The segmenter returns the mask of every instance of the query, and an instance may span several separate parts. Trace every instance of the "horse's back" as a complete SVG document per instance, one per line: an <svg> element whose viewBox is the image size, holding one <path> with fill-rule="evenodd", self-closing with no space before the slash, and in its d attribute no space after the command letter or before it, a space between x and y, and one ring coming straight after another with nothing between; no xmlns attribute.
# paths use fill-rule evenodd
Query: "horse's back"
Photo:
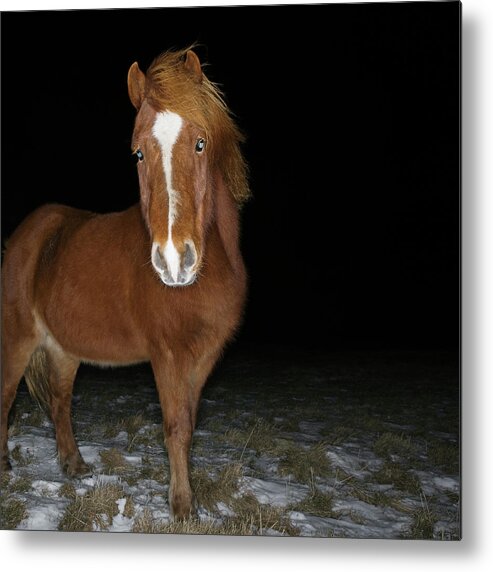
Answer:
<svg viewBox="0 0 493 572"><path fill-rule="evenodd" d="M76 226L91 217L92 213L57 204L48 204L39 208L26 217L7 241L2 268L2 290L4 307L18 298L32 300L35 277L40 264L47 263L50 255L54 250L54 245L64 228L68 225Z"/></svg>

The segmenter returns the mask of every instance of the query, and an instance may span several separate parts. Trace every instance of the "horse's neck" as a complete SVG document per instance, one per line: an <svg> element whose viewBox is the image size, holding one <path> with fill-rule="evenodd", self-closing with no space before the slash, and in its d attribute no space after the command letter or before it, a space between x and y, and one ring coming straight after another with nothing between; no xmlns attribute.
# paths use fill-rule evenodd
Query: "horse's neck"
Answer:
<svg viewBox="0 0 493 572"><path fill-rule="evenodd" d="M240 250L239 239L240 235L239 214L237 205L231 193L224 183L222 175L217 173L214 181L215 185L214 202L214 220L217 227L222 244L232 268L236 271L244 272L244 265Z"/></svg>

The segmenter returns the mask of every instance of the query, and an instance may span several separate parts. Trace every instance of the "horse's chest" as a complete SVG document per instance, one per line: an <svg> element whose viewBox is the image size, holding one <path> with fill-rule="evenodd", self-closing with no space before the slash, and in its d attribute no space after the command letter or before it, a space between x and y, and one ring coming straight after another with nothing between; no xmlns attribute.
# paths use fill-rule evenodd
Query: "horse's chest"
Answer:
<svg viewBox="0 0 493 572"><path fill-rule="evenodd" d="M170 345L178 344L193 345L222 345L230 336L235 329L240 319L243 302L242 289L239 284L237 288L206 288L198 287L194 290L193 286L183 290L170 292L168 296L164 298L160 313L156 317L159 322L158 330Z"/></svg>

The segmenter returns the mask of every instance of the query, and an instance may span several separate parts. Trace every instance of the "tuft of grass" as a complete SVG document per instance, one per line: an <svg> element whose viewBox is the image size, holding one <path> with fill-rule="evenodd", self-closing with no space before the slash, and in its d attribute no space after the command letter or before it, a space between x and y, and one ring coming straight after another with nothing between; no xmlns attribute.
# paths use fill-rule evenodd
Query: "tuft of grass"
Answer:
<svg viewBox="0 0 493 572"><path fill-rule="evenodd" d="M129 470L130 466L123 456L123 454L118 449L113 448L106 450L99 452L104 468L105 473L112 475L122 475L126 474Z"/></svg>
<svg viewBox="0 0 493 572"><path fill-rule="evenodd" d="M26 466L30 464L34 461L35 456L32 452L28 450L23 454L21 448L21 447L18 443L11 452L10 455L11 457L18 465L22 467Z"/></svg>
<svg viewBox="0 0 493 572"><path fill-rule="evenodd" d="M364 489L358 486L353 486L350 493L356 498L370 505L384 507L389 507L404 513L409 513L410 511L409 507L405 505L399 497L392 495L380 490L370 490Z"/></svg>
<svg viewBox="0 0 493 572"><path fill-rule="evenodd" d="M96 427L93 433L100 435L102 434L104 438L111 439L115 438L120 432L124 430L124 420L115 417L110 415L105 419L105 423L100 425Z"/></svg>
<svg viewBox="0 0 493 572"><path fill-rule="evenodd" d="M382 457L389 458L394 455L406 458L411 458L415 456L417 452L416 446L411 441L410 436L388 432L381 435L374 444L374 450L376 454Z"/></svg>
<svg viewBox="0 0 493 572"><path fill-rule="evenodd" d="M274 531L282 535L299 536L299 530L291 524L285 510L275 507L260 504L252 495L246 495L234 499L232 506L236 515L229 517L222 517L216 520L201 520L194 518L183 521L166 522L153 516L151 511L147 508L135 519L132 531L141 533L221 535L236 536L264 535Z"/></svg>
<svg viewBox="0 0 493 572"><path fill-rule="evenodd" d="M297 416L294 417L286 412L278 423L280 430L291 433L294 433L300 431L300 427L299 425L300 421L303 417L298 418Z"/></svg>
<svg viewBox="0 0 493 572"><path fill-rule="evenodd" d="M129 452L130 452L141 446L148 447L155 447L159 446L163 447L164 443L164 437L163 430L161 425L144 425L135 434L129 433L128 443L127 447Z"/></svg>
<svg viewBox="0 0 493 572"><path fill-rule="evenodd" d="M24 502L17 499L4 499L5 494L0 497L0 529L5 530L11 530L16 528L28 515L26 505Z"/></svg>
<svg viewBox="0 0 493 572"><path fill-rule="evenodd" d="M321 432L324 437L327 444L334 446L346 443L347 441L356 436L357 436L358 432L352 427L345 426L341 425L338 425L334 427L327 427Z"/></svg>
<svg viewBox="0 0 493 572"><path fill-rule="evenodd" d="M135 533L158 534L200 535L251 535L252 533L248 523L238 523L226 518L224 522L218 522L210 520L204 521L195 518L182 521L167 522L154 517L149 509L144 509L141 515L136 518L132 530Z"/></svg>
<svg viewBox="0 0 493 572"><path fill-rule="evenodd" d="M368 414L364 414L360 416L353 417L351 421L351 425L357 428L361 431L373 433L378 433L384 431L385 427L384 423L378 417Z"/></svg>
<svg viewBox="0 0 493 572"><path fill-rule="evenodd" d="M279 462L278 469L279 473L283 476L293 476L296 481L302 483L311 483L315 477L325 477L331 475L331 465L326 453L327 446L325 442L321 442L307 449L299 447L291 446L285 453Z"/></svg>
<svg viewBox="0 0 493 572"><path fill-rule="evenodd" d="M64 483L59 489L58 492L58 496L67 498L74 501L77 496L76 490L74 485L70 482L66 482L68 483Z"/></svg>
<svg viewBox="0 0 493 572"><path fill-rule="evenodd" d="M406 538L417 539L434 539L434 526L437 520L436 516L430 509L426 497L422 494L422 506L412 513L413 521L409 529L408 533L404 535Z"/></svg>
<svg viewBox="0 0 493 572"><path fill-rule="evenodd" d="M196 468L192 470L191 477L191 484L194 491L197 503L211 512L215 511L219 502L229 504L239 488L239 480L243 474L243 465L240 463L231 463L219 471L216 479L212 479L206 469L202 468Z"/></svg>
<svg viewBox="0 0 493 572"><path fill-rule="evenodd" d="M279 429L274 425L268 421L260 417L256 417L249 421L245 428L236 428L227 430L222 438L226 442L234 446L243 448L243 450L247 449L254 449L257 455L264 454L276 455L281 450L283 450L283 442L279 438Z"/></svg>
<svg viewBox="0 0 493 572"><path fill-rule="evenodd" d="M123 489L120 485L111 484L99 485L82 496L77 495L67 507L57 528L62 531L74 531L78 532L98 530L107 530L112 523L113 519L118 513L118 508L117 501L123 498L127 499L124 512L124 516L131 517L134 511L134 507L130 497L124 493Z"/></svg>
<svg viewBox="0 0 493 572"><path fill-rule="evenodd" d="M398 463L387 461L384 464L374 475L376 482L383 484L388 484L393 485L396 489L410 492L415 494L419 494L421 490L421 483L417 477L405 469Z"/></svg>
<svg viewBox="0 0 493 572"><path fill-rule="evenodd" d="M431 462L450 473L456 473L459 469L459 459L460 459L458 446L453 444L438 441L431 444L428 449L428 457Z"/></svg>
<svg viewBox="0 0 493 572"><path fill-rule="evenodd" d="M21 399L15 402L15 410L12 414L8 432L10 437L17 435L23 430L22 427L30 426L33 427L41 427L46 421L50 421L48 417L41 407L34 405L31 399Z"/></svg>
<svg viewBox="0 0 493 572"><path fill-rule="evenodd" d="M21 493L26 492L30 490L32 485L32 480L24 476L18 476L16 477L6 472L3 472L0 477L0 489L3 496L7 493Z"/></svg>
<svg viewBox="0 0 493 572"><path fill-rule="evenodd" d="M197 427L215 433L220 433L220 435L223 435L225 426L226 424L224 419L222 415L218 414L217 413L214 417L210 417L203 420L199 418L197 425Z"/></svg>
<svg viewBox="0 0 493 572"><path fill-rule="evenodd" d="M20 523L28 515L26 505L23 501L10 497L10 494L26 492L31 489L32 481L25 477L15 477L5 472L0 475L0 488L1 492L0 499L0 529L15 529Z"/></svg>
<svg viewBox="0 0 493 572"><path fill-rule="evenodd" d="M354 510L350 510L352 511L349 511L349 517L354 523L359 525L363 525L367 523L367 519L359 512Z"/></svg>
<svg viewBox="0 0 493 572"><path fill-rule="evenodd" d="M13 478L11 473L10 471L0 472L0 490L3 492L9 487L10 483Z"/></svg>
<svg viewBox="0 0 493 572"><path fill-rule="evenodd" d="M144 508L141 514L140 514L135 518L132 529L132 532L137 533L153 534L166 533L168 525L162 520L158 520L158 519L154 517L150 509Z"/></svg>
<svg viewBox="0 0 493 572"><path fill-rule="evenodd" d="M289 506L290 510L297 511L321 517L336 518L337 514L334 513L333 506L333 495L329 493L324 493L317 488L313 488L310 494L304 499L295 504Z"/></svg>
<svg viewBox="0 0 493 572"><path fill-rule="evenodd" d="M142 465L139 469L139 479L148 479L153 480L163 485L168 483L169 477L163 461L156 465L153 464L151 460L147 455L142 458Z"/></svg>
<svg viewBox="0 0 493 572"><path fill-rule="evenodd" d="M216 478L211 478L205 469L193 469L191 477L192 484L198 504L213 513L217 514L217 506L219 502L229 506L234 513L233 517L221 518L223 525L205 523L192 523L193 529L186 529L184 533L245 535L258 534L262 535L268 529L277 531L281 534L299 535L298 529L291 524L285 510L270 506L262 505L252 494L238 495L240 479L243 474L243 465L239 463L234 463L224 467L218 474ZM166 528L165 532L179 533L175 530L183 530L182 524L173 524ZM205 526L206 531L202 532Z"/></svg>
<svg viewBox="0 0 493 572"><path fill-rule="evenodd" d="M36 407L30 412L28 417L24 422L24 424L29 425L35 427L42 427L45 422L50 420L47 415L40 407Z"/></svg>
<svg viewBox="0 0 493 572"><path fill-rule="evenodd" d="M260 503L253 494L249 493L248 494L234 498L230 506L236 515L229 519L229 526L234 525L239 527L247 523L251 534L259 535L263 535L272 530L282 535L295 536L299 536L300 532L290 521L288 513L288 509Z"/></svg>
<svg viewBox="0 0 493 572"><path fill-rule="evenodd" d="M124 419L122 424L124 429L127 433L128 437L127 448L129 452L133 451L136 445L143 443L148 442L147 435L140 435L139 431L144 428L147 423L147 420L142 413L138 413L138 414L130 416Z"/></svg>

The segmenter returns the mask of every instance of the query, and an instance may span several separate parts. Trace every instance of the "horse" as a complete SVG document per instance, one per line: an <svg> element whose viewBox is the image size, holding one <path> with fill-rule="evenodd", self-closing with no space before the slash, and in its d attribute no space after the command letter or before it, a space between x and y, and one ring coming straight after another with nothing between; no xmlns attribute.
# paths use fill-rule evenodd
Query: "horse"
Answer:
<svg viewBox="0 0 493 572"><path fill-rule="evenodd" d="M104 366L122 366L145 362L151 363L162 412L164 440L170 463L169 508L171 518L186 519L195 513L195 502L189 479L190 449L202 388L227 344L234 336L243 317L247 288L247 274L239 243L241 205L250 195L246 162L241 151L243 137L219 88L205 76L200 60L192 46L181 50L170 50L156 57L144 74L136 61L130 67L127 78L129 98L136 111L131 150L136 158L141 201L124 211L100 214L56 204L43 205L28 216L12 234L5 249L2 276L2 340L1 469L11 469L8 457L8 415L23 375L32 395L47 408L53 422L60 465L69 477L81 477L92 471L83 460L73 434L71 420L71 395L80 362Z"/></svg>

